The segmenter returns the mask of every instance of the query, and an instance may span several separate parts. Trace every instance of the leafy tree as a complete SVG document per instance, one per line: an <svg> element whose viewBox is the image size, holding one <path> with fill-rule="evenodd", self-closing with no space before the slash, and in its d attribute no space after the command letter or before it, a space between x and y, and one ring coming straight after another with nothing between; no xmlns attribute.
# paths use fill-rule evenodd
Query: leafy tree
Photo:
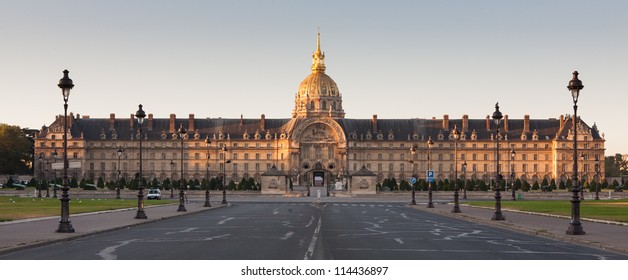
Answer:
<svg viewBox="0 0 628 280"><path fill-rule="evenodd" d="M9 178L6 183L6 187L11 188L13 187L14 183L14 181L12 177L9 177Z"/></svg>
<svg viewBox="0 0 628 280"><path fill-rule="evenodd" d="M70 181L70 188L78 188L78 183L77 179L73 177Z"/></svg>
<svg viewBox="0 0 628 280"><path fill-rule="evenodd" d="M234 190L236 189L236 185L234 181L232 180L231 179L228 185L228 189L230 190Z"/></svg>
<svg viewBox="0 0 628 280"><path fill-rule="evenodd" d="M105 187L104 183L104 179L101 177L99 177L97 183L97 188L100 188L101 189Z"/></svg>
<svg viewBox="0 0 628 280"><path fill-rule="evenodd" d="M412 188L410 184L405 180L401 180L400 185L400 189L403 190L411 190Z"/></svg>
<svg viewBox="0 0 628 280"><path fill-rule="evenodd" d="M33 149L33 139L27 137L26 133L18 126L12 126L4 123L0 123L0 174L25 174L30 172L29 167L32 163Z"/></svg>
<svg viewBox="0 0 628 280"><path fill-rule="evenodd" d="M240 182L238 183L237 188L239 190L245 190L247 189L246 182L245 178L242 178Z"/></svg>
<svg viewBox="0 0 628 280"><path fill-rule="evenodd" d="M210 178L209 182L209 186L210 190L216 190L218 187L220 183L219 182L217 178L215 176L214 178Z"/></svg>
<svg viewBox="0 0 628 280"><path fill-rule="evenodd" d="M557 189L555 188L557 188L555 179L552 179L550 183L550 189L555 190Z"/></svg>
<svg viewBox="0 0 628 280"><path fill-rule="evenodd" d="M564 180L563 182L562 179L559 184L559 189L563 190L566 189L566 185Z"/></svg>
<svg viewBox="0 0 628 280"><path fill-rule="evenodd" d="M249 177L247 181L247 183L248 189L252 189L257 190L254 178L253 177Z"/></svg>
<svg viewBox="0 0 628 280"><path fill-rule="evenodd" d="M165 191L166 190L170 190L171 186L171 182L169 178L167 178L163 181L162 185Z"/></svg>
<svg viewBox="0 0 628 280"><path fill-rule="evenodd" d="M151 188L154 188L161 189L159 181L158 182L157 178L154 178L151 183Z"/></svg>
<svg viewBox="0 0 628 280"><path fill-rule="evenodd" d="M488 191L488 187L486 183L485 184L484 180L479 180L477 185L479 190L482 191Z"/></svg>
<svg viewBox="0 0 628 280"><path fill-rule="evenodd" d="M547 186L545 187L549 186L549 183L547 179L545 178L544 178L541 184L541 186Z"/></svg>
<svg viewBox="0 0 628 280"><path fill-rule="evenodd" d="M531 187L529 183L525 180L523 180L522 183L522 190L526 192L528 192L529 191Z"/></svg>
<svg viewBox="0 0 628 280"><path fill-rule="evenodd" d="M539 184L536 180L532 186L532 190L539 190Z"/></svg>

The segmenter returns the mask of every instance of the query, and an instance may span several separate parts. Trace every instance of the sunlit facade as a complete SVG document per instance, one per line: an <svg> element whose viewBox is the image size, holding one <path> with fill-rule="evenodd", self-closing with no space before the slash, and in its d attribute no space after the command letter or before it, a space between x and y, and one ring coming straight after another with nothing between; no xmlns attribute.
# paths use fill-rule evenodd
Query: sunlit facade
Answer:
<svg viewBox="0 0 628 280"><path fill-rule="evenodd" d="M68 156L70 163L69 176L80 179L115 181L119 175L129 181L139 170L139 137L143 138L143 175L150 180L178 180L183 176L186 180L220 176L225 172L228 179L238 182L243 178L253 177L259 183L262 175L274 166L297 186L337 186L339 181L342 190L359 187L347 185L347 179L364 167L377 177L377 182L393 177L399 182L414 175L424 179L428 168L435 171L437 179L467 178L489 181L495 177L496 164L495 139L500 138L500 169L506 180L513 171L516 178L530 182L555 179L567 181L573 173L573 117L561 115L551 119L533 119L526 115L517 120L505 115L498 136L492 119L469 119L465 113L458 119L445 114L441 118L381 119L376 115L369 119L346 119L341 94L335 81L326 74L325 55L321 50L319 33L310 74L301 82L294 97L294 106L291 117L283 119L248 118L196 118L193 113L183 118L173 115L156 118L150 113L143 125L143 134L139 135L137 122L132 114L123 119L112 114L107 118L93 118L71 114L68 118ZM35 176L50 178L60 175L63 132L63 116L58 116L50 126L43 127L35 142ZM604 177L604 138L595 125L590 126L580 119L578 123L579 177L591 181L596 176L595 159L599 159L599 175ZM181 140L177 132L181 124L188 130L183 141L183 174L181 174ZM460 139L455 142L452 132L455 127L461 131ZM487 113L492 112L493 104L486 103ZM434 143L431 150L426 143L430 137ZM120 148L124 151L119 159L116 151ZM411 155L410 148L416 145L416 152ZM515 149L515 157L511 159L511 149ZM58 153L56 164L53 154ZM211 142L207 147L206 138Z"/></svg>

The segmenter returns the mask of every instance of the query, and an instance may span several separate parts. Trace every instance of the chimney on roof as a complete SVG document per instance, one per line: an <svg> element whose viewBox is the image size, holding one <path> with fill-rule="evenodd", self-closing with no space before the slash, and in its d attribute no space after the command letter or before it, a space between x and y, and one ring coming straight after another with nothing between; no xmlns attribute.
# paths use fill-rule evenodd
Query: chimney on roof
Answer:
<svg viewBox="0 0 628 280"><path fill-rule="evenodd" d="M243 114L241 114L240 123L240 130L242 130L243 124Z"/></svg>
<svg viewBox="0 0 628 280"><path fill-rule="evenodd" d="M260 130L263 131L265 130L265 115L263 114L261 115L260 124Z"/></svg>
<svg viewBox="0 0 628 280"><path fill-rule="evenodd" d="M462 120L462 131L468 131L469 127L468 126L468 115L466 114L464 114Z"/></svg>
<svg viewBox="0 0 628 280"><path fill-rule="evenodd" d="M444 115L443 116L442 129L445 130L449 130L449 115L446 114Z"/></svg>
<svg viewBox="0 0 628 280"><path fill-rule="evenodd" d="M491 130L490 116L488 114L486 117L486 130L489 131Z"/></svg>
<svg viewBox="0 0 628 280"><path fill-rule="evenodd" d="M109 130L113 130L115 127L115 115L114 113L110 113L109 124Z"/></svg>
<svg viewBox="0 0 628 280"><path fill-rule="evenodd" d="M153 128L153 115L154 114L150 113L148 115L148 125L147 123L148 130L152 130Z"/></svg>
<svg viewBox="0 0 628 280"><path fill-rule="evenodd" d="M507 132L509 131L508 119L508 115L506 115L508 114L504 115L504 131Z"/></svg>
<svg viewBox="0 0 628 280"><path fill-rule="evenodd" d="M176 115L174 114L170 114L169 131L169 133L175 133L176 131L175 123Z"/></svg>
<svg viewBox="0 0 628 280"><path fill-rule="evenodd" d="M528 115L524 115L524 126L523 131L526 132L530 132L530 116Z"/></svg>
<svg viewBox="0 0 628 280"><path fill-rule="evenodd" d="M194 123L194 114L189 114L188 131L191 132L195 130Z"/></svg>
<svg viewBox="0 0 628 280"><path fill-rule="evenodd" d="M130 114L130 119L128 120L130 120L129 124L130 126L130 130L133 130L134 126L134 114Z"/></svg>
<svg viewBox="0 0 628 280"><path fill-rule="evenodd" d="M560 116L559 123L559 131L562 131L564 126L564 115L561 114Z"/></svg>
<svg viewBox="0 0 628 280"><path fill-rule="evenodd" d="M377 116L375 113L372 117L372 124L373 132L376 133L378 132L378 123Z"/></svg>
<svg viewBox="0 0 628 280"><path fill-rule="evenodd" d="M75 114L71 113L70 114L68 117L68 130L70 130L71 129L73 124L74 115Z"/></svg>

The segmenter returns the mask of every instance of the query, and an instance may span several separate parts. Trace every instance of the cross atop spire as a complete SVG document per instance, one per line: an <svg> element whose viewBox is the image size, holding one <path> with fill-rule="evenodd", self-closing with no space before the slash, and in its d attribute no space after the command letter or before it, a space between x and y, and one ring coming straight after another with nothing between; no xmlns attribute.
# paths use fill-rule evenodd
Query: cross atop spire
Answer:
<svg viewBox="0 0 628 280"><path fill-rule="evenodd" d="M312 55L313 60L312 65L312 71L313 73L320 72L324 73L326 68L325 65L324 60L325 56L324 52L321 51L320 44L320 30L317 34L317 46L316 50Z"/></svg>

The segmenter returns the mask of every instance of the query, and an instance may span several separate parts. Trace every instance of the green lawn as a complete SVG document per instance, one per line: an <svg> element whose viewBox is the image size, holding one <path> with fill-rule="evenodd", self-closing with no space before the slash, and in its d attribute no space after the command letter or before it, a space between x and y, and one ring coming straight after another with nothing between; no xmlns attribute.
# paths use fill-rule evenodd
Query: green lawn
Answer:
<svg viewBox="0 0 628 280"><path fill-rule="evenodd" d="M607 220L628 223L628 199L623 199L619 200L585 200L581 202L581 218L587 218ZM571 203L567 200L563 201L551 200L520 200L514 201L506 200L502 200L502 209L508 209L544 213L567 216L571 216ZM479 206L494 207L495 201L468 201L464 204Z"/></svg>
<svg viewBox="0 0 628 280"><path fill-rule="evenodd" d="M60 200L53 198L30 198L8 197L0 197L0 222L20 219L40 217L60 215ZM137 207L137 199L79 199L73 198L70 203L70 215L74 214L108 210ZM163 204L170 204L175 202L167 200L144 200L145 206Z"/></svg>

